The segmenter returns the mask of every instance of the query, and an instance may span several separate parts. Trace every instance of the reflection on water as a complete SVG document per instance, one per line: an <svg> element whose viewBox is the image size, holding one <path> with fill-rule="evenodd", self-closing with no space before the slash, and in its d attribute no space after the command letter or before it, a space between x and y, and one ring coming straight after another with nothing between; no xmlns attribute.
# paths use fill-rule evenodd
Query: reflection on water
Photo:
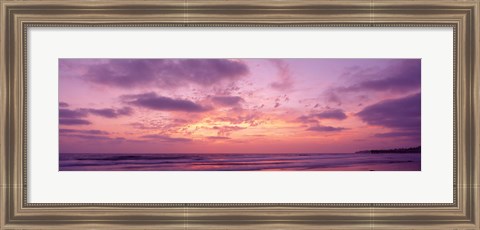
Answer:
<svg viewBox="0 0 480 230"><path fill-rule="evenodd" d="M74 154L60 153L60 171L265 171L384 171L421 171L420 153L378 154L363 153L347 154L227 154L103 154Z"/></svg>

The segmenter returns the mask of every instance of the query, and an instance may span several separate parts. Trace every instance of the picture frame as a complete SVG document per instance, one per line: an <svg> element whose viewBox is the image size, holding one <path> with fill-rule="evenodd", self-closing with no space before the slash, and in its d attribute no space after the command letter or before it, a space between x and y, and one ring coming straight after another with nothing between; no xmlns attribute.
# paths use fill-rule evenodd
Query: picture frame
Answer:
<svg viewBox="0 0 480 230"><path fill-rule="evenodd" d="M279 229L368 229L480 229L479 196L480 155L479 94L480 49L479 30L480 2L476 0L456 1L451 0L391 1L270 1L266 0L252 1L185 1L181 0L161 1L25 1L1 0L0 68L1 72L0 155L0 229L74 229L90 228L99 229ZM33 27L260 27L309 27L450 27L454 28L454 144L453 203L410 203L406 204L366 203L160 203L27 203L28 178L27 173L27 73L27 29Z"/></svg>

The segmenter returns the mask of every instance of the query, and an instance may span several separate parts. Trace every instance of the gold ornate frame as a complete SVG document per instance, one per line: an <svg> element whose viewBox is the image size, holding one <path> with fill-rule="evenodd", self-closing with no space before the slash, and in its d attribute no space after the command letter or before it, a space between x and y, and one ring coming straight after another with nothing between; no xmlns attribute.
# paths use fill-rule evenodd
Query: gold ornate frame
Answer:
<svg viewBox="0 0 480 230"><path fill-rule="evenodd" d="M383 0L332 1L324 0L310 1L306 0L288 1L260 0L194 0L169 0L163 1L141 0L110 1L106 0L82 1L38 0L0 0L0 158L0 229L71 229L84 228L107 229L178 229L241 229L338 229L392 229L396 228L421 229L480 229L480 182L480 128L479 121L480 19L480 0L420 0L416 1L404 0L387 1ZM454 28L454 109L455 113L454 142L454 203L438 204L224 204L35 204L27 202L26 133L27 29L34 26L49 27L131 27L170 26L193 27L226 26L292 26L369 27L419 27L445 26Z"/></svg>

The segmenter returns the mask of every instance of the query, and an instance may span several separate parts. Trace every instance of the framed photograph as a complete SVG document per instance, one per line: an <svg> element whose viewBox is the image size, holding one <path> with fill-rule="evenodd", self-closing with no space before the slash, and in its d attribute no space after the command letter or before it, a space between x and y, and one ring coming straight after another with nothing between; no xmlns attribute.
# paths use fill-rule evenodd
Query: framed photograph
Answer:
<svg viewBox="0 0 480 230"><path fill-rule="evenodd" d="M59 59L59 171L321 171L421 171L421 59L310 59ZM337 83L334 78L341 76L342 81Z"/></svg>
<svg viewBox="0 0 480 230"><path fill-rule="evenodd" d="M0 72L1 76L0 145L0 229L370 229L480 229L479 177L480 173L479 76L480 64L479 1L192 1L3 1L1 5Z"/></svg>

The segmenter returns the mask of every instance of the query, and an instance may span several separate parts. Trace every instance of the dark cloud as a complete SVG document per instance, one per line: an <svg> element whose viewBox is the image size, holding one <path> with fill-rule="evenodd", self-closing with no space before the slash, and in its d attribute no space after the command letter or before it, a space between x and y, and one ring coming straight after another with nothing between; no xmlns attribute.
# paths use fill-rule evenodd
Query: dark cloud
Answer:
<svg viewBox="0 0 480 230"><path fill-rule="evenodd" d="M236 80L245 75L249 72L247 65L240 61L225 59L127 59L98 59L97 63L84 64L84 67L88 69L85 74L81 77L85 80L99 84L128 88L155 84L164 87L176 87L184 85L187 83L192 83L204 86L208 86L225 80L230 81ZM78 62L79 64L82 59L60 59L61 66L71 66Z"/></svg>
<svg viewBox="0 0 480 230"><path fill-rule="evenodd" d="M112 137L97 135L93 135L75 134L69 134L67 135L62 135L61 138L66 138L64 137L71 138L77 138L86 140L101 141L114 141L116 142L120 141L124 141L128 140L122 137L110 138Z"/></svg>
<svg viewBox="0 0 480 230"><path fill-rule="evenodd" d="M133 112L132 108L125 107L120 109L96 109L88 108L74 109L76 110L61 108L59 111L60 124L69 125L84 125L91 124L91 122L83 118L87 117L90 114L110 118L115 118L121 116L131 115Z"/></svg>
<svg viewBox="0 0 480 230"><path fill-rule="evenodd" d="M410 59L395 64L383 69L377 70L378 69L366 71L361 69L359 70L355 70L348 74L358 79L363 79L360 81L347 87L337 88L341 91L361 91L365 90L376 91L387 91L400 92L420 89L421 79L421 59Z"/></svg>
<svg viewBox="0 0 480 230"><path fill-rule="evenodd" d="M311 127L307 129L308 131L323 132L336 132L345 130L347 128L341 127L335 127L329 126L317 125L312 127Z"/></svg>
<svg viewBox="0 0 480 230"><path fill-rule="evenodd" d="M78 133L83 134L100 135L108 135L109 133L105 131L99 130L84 130L66 129L59 129L59 131L61 134Z"/></svg>
<svg viewBox="0 0 480 230"><path fill-rule="evenodd" d="M59 117L62 118L68 119L73 118L79 118L86 117L88 114L88 112L84 110L79 110L63 109L59 109Z"/></svg>
<svg viewBox="0 0 480 230"><path fill-rule="evenodd" d="M155 141L168 142L188 142L192 141L192 139L184 138L175 138L164 135L156 134L148 134L150 135L145 135L141 136L141 138L155 140Z"/></svg>
<svg viewBox="0 0 480 230"><path fill-rule="evenodd" d="M328 89L324 92L324 96L327 102L333 103L341 106L342 102L340 98L336 92L335 89Z"/></svg>
<svg viewBox="0 0 480 230"><path fill-rule="evenodd" d="M128 116L133 114L133 110L129 107L124 107L120 109L105 108L103 109L84 109L89 113L95 115L104 117L109 118L116 118L120 116Z"/></svg>
<svg viewBox="0 0 480 230"><path fill-rule="evenodd" d="M296 120L302 123L318 123L318 121L313 115L313 117L309 115L303 115L299 117Z"/></svg>
<svg viewBox="0 0 480 230"><path fill-rule="evenodd" d="M224 106L233 106L238 104L244 101L245 100L241 97L237 96L216 96L211 98L212 102L219 105Z"/></svg>
<svg viewBox="0 0 480 230"><path fill-rule="evenodd" d="M127 124L129 125L136 129L148 130L151 129L157 129L160 127L157 125L152 125L139 122L135 122Z"/></svg>
<svg viewBox="0 0 480 230"><path fill-rule="evenodd" d="M297 118L297 121L304 123L317 123L319 119L343 120L347 118L347 116L342 109L329 109L318 113L313 113L308 115L304 115Z"/></svg>
<svg viewBox="0 0 480 230"><path fill-rule="evenodd" d="M91 122L87 120L83 119L73 118L60 118L59 120L59 124L62 125L87 125L91 124Z"/></svg>
<svg viewBox="0 0 480 230"><path fill-rule="evenodd" d="M351 68L346 71L340 78L348 78L349 84L342 83L342 85L326 89L322 94L323 98L328 102L340 105L342 104L342 99L348 98L348 95L358 93L388 92L399 93L419 91L421 86L421 59L405 59L403 60L397 60L390 65L384 68L359 67ZM351 98L348 100L363 100L367 97L356 99Z"/></svg>
<svg viewBox="0 0 480 230"><path fill-rule="evenodd" d="M67 107L70 105L67 103L63 102L59 102L59 107Z"/></svg>
<svg viewBox="0 0 480 230"><path fill-rule="evenodd" d="M96 83L112 86L125 87L132 87L152 83L155 79L155 71L152 67L152 60L134 60L114 59L102 64L89 66L87 73L83 75L83 79ZM76 60L60 60L66 62Z"/></svg>
<svg viewBox="0 0 480 230"><path fill-rule="evenodd" d="M188 100L167 98L169 97L158 96L154 93L144 93L146 94L130 95L126 95L122 97L126 103L137 106L151 109L156 110L171 111L194 112L204 112L212 109Z"/></svg>
<svg viewBox="0 0 480 230"><path fill-rule="evenodd" d="M382 126L388 128L406 130L420 130L421 124L421 96L419 92L415 94L400 98L381 101L375 104L366 107L361 111L356 114L359 117L366 123L370 125Z"/></svg>
<svg viewBox="0 0 480 230"><path fill-rule="evenodd" d="M293 86L293 78L290 70L289 65L282 60L278 59L273 59L269 61L277 68L278 72L278 80L275 82L271 83L271 87L278 90L287 90L292 88Z"/></svg>
<svg viewBox="0 0 480 230"><path fill-rule="evenodd" d="M328 119L343 120L347 118L347 115L340 109L332 109L317 113L311 115L321 119Z"/></svg>

